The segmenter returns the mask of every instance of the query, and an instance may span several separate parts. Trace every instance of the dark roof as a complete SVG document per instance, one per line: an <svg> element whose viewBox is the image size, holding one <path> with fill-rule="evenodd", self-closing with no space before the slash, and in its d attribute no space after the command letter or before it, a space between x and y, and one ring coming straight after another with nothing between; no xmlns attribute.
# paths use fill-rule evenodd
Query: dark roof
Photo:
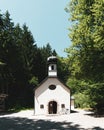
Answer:
<svg viewBox="0 0 104 130"><path fill-rule="evenodd" d="M51 56L47 58L47 62L50 63L56 63L57 61L57 57L55 56Z"/></svg>
<svg viewBox="0 0 104 130"><path fill-rule="evenodd" d="M51 56L47 58L47 62L48 61L51 59L53 59L53 60L58 58L55 56Z"/></svg>

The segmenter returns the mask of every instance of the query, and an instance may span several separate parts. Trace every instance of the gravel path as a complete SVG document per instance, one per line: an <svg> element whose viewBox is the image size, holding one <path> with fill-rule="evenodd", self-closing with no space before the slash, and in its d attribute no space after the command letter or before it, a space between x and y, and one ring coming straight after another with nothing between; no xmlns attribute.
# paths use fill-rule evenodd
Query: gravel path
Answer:
<svg viewBox="0 0 104 130"><path fill-rule="evenodd" d="M25 110L27 111L23 111L16 113L5 115L0 115L0 130L104 130L104 117L99 118L92 116L91 112L80 110L76 110L72 113L68 115L56 115L38 116L34 116L33 114L33 110Z"/></svg>

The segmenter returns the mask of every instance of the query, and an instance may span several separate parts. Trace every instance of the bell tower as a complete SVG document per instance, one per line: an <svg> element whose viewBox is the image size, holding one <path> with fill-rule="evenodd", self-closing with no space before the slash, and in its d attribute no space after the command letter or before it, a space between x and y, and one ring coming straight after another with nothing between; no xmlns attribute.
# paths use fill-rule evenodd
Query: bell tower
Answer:
<svg viewBox="0 0 104 130"><path fill-rule="evenodd" d="M56 56L51 56L47 58L48 68L48 76L51 77L57 77L57 60Z"/></svg>

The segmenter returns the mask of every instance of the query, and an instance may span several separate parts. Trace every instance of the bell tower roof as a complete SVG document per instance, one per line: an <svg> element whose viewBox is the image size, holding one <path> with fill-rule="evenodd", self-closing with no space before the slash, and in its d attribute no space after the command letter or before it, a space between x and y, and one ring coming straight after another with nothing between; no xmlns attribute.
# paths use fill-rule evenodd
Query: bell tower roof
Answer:
<svg viewBox="0 0 104 130"><path fill-rule="evenodd" d="M51 56L47 58L48 65L50 63L57 63L57 57L55 56Z"/></svg>

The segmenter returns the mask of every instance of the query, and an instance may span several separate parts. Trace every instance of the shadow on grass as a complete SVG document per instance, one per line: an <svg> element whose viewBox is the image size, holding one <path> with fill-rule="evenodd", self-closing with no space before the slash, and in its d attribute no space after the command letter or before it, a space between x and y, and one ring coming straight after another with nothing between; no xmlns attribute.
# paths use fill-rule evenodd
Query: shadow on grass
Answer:
<svg viewBox="0 0 104 130"><path fill-rule="evenodd" d="M25 118L9 117L4 117L0 118L0 130L86 130L83 128L79 128L81 127L77 124L75 125L71 122L57 122L49 120L41 120L29 119ZM96 128L92 128L95 130L103 130L99 127L94 127Z"/></svg>

